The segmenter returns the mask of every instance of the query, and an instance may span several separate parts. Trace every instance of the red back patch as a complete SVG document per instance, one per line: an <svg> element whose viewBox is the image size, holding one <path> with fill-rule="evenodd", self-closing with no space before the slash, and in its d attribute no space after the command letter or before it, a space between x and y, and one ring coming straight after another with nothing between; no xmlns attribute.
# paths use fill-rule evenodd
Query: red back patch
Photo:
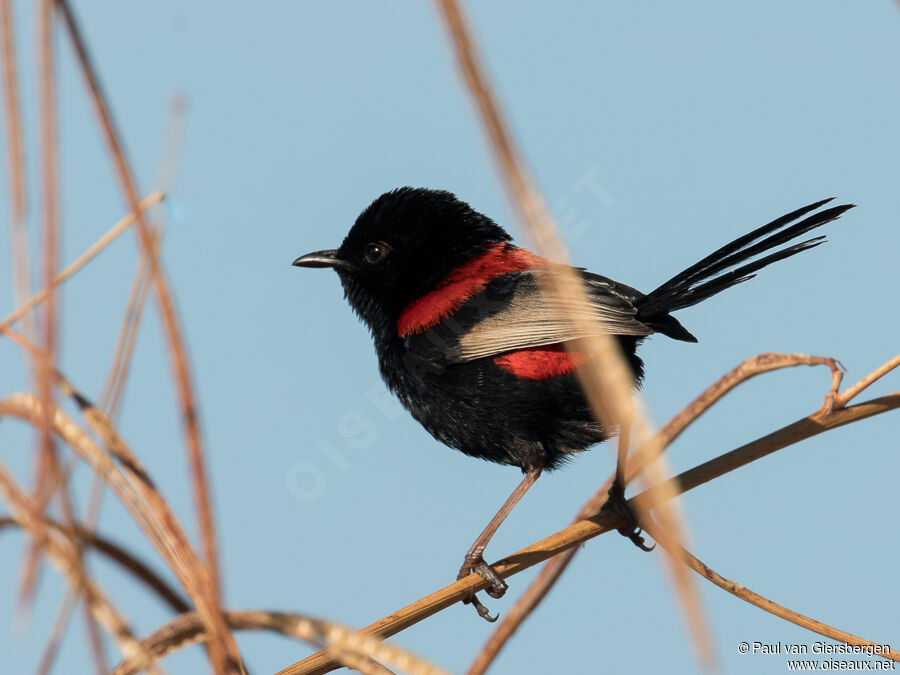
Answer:
<svg viewBox="0 0 900 675"><path fill-rule="evenodd" d="M444 317L459 309L467 300L485 288L492 279L507 273L526 270L544 266L544 259L524 249L501 242L475 258L452 271L442 283L434 290L407 306L402 313L397 323L398 336L403 337L412 333L421 333L435 325Z"/></svg>
<svg viewBox="0 0 900 675"><path fill-rule="evenodd" d="M589 359L589 354L567 352L562 345L557 344L515 351L501 356L494 357L494 361L498 366L520 378L531 380L542 380L552 377L570 373Z"/></svg>

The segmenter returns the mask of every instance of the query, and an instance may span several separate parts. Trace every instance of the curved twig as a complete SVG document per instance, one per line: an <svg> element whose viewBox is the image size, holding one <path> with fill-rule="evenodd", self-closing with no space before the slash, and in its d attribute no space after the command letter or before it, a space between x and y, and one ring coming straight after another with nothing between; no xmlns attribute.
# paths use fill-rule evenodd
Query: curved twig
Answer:
<svg viewBox="0 0 900 675"><path fill-rule="evenodd" d="M86 416L107 444L110 453L121 465L121 469L93 443L89 436L57 407L53 419L53 430L108 483L150 540L160 552L203 615L207 618L212 610L207 595L203 590L208 585L207 570L194 551L176 516L150 479L139 460L109 424L104 415L79 394L70 390L70 394L83 409ZM0 416L13 416L38 425L43 415L39 400L29 394L15 394L0 401ZM125 478L123 471L134 481L134 485Z"/></svg>
<svg viewBox="0 0 900 675"><path fill-rule="evenodd" d="M811 618L776 603L734 581L721 576L685 549L683 556L688 566L697 573L719 587L737 597L791 623L837 641L856 646L875 648L872 654L894 661L900 661L900 652L889 648L883 649L888 645L876 643ZM652 536L655 524L648 524L647 532Z"/></svg>
<svg viewBox="0 0 900 675"><path fill-rule="evenodd" d="M885 375L900 366L900 355L898 355L889 360L838 395L834 400L835 407L843 407L865 389Z"/></svg>
<svg viewBox="0 0 900 675"><path fill-rule="evenodd" d="M73 587L83 593L92 617L116 637L126 657L138 656L145 650L124 619L112 605L97 584L86 576L80 564L78 552L70 541L58 539L52 536L48 526L29 498L21 491L5 468L0 463L0 492L8 500L16 521L35 538L38 545L68 580Z"/></svg>
<svg viewBox="0 0 900 675"><path fill-rule="evenodd" d="M266 630L276 632L318 646L330 643L328 650L339 663L366 673L381 675L391 672L372 659L384 661L415 675L446 675L447 671L437 667L403 649L383 642L375 637L355 631L334 622L292 613L257 611L227 611L223 614L231 630ZM155 661L178 649L207 640L206 628L195 611L179 616L153 633L142 644ZM129 657L116 667L112 675L134 675L146 666L136 657Z"/></svg>
<svg viewBox="0 0 900 675"><path fill-rule="evenodd" d="M47 518L45 523L71 540L77 537L85 544L119 565L152 590L177 613L191 612L190 605L179 592L142 561L122 547L103 536L80 527L75 532L68 526ZM10 527L22 527L18 520L12 517L0 517L0 531Z"/></svg>

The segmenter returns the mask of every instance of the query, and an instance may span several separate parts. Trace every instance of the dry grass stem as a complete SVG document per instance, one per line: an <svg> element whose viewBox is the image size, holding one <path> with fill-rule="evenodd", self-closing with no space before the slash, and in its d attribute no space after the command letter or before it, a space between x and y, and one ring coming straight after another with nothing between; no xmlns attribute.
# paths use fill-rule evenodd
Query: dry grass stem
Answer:
<svg viewBox="0 0 900 675"><path fill-rule="evenodd" d="M112 242L131 225L135 222L135 217L132 212L121 219L73 262L53 278L51 285L30 297L12 312L0 321L0 330L7 328L27 314L29 310L47 299L51 290L71 277ZM165 196L163 192L153 192L142 201L139 207L143 210L163 200Z"/></svg>
<svg viewBox="0 0 900 675"><path fill-rule="evenodd" d="M562 575L577 552L579 547L575 546L566 550L547 561L537 576L509 610L505 614L502 621L494 630L467 670L465 675L482 675L490 667L513 634L517 631L528 616L533 612Z"/></svg>
<svg viewBox="0 0 900 675"><path fill-rule="evenodd" d="M42 274L45 279L52 279L57 262L59 215L58 198L55 81L52 2L41 0L37 4L38 41L37 46L39 116L39 144L41 159L41 176L40 183L42 198L41 229L43 242ZM36 388L44 410L52 408L52 373L55 356L57 311L55 294L51 292L44 307L41 341L42 349L34 354L34 371L36 375ZM50 428L50 420L46 417L38 427L38 451L36 455L35 482L33 496L41 511L46 507L52 475L51 469L56 461ZM35 589L40 558L37 538L29 547L24 564L19 596L20 606L30 606Z"/></svg>
<svg viewBox="0 0 900 675"><path fill-rule="evenodd" d="M210 622L211 638L209 642L213 665L217 672L243 671L237 645L227 628L221 613L220 587L214 521L199 424L199 417L183 339L178 322L173 298L157 257L150 230L139 204L138 192L107 103L85 44L67 0L57 0L68 33L74 46L78 62L85 77L87 87L128 205L135 214L140 244L153 283L174 372L187 442L192 483L207 573L197 576L205 581L203 589L207 611L202 613Z"/></svg>
<svg viewBox="0 0 900 675"><path fill-rule="evenodd" d="M231 630L264 630L276 632L318 646L329 644L328 650L340 663L364 673L382 674L389 671L372 659L389 663L398 668L413 675L447 675L446 671L407 651L384 642L372 636L355 631L334 622L291 613L256 611L226 611L225 617ZM195 611L178 617L153 633L143 644L147 651L158 659L174 651L207 639L205 628ZM143 666L136 657L125 660L113 671L113 675L135 675Z"/></svg>
<svg viewBox="0 0 900 675"><path fill-rule="evenodd" d="M886 643L876 643L798 613L768 599L736 582L721 576L689 552L685 550L683 556L689 568L719 587L737 597L791 623L842 643L864 647L884 647ZM876 655L895 661L900 661L900 652L890 649ZM649 524L648 531L651 535L655 524Z"/></svg>
<svg viewBox="0 0 900 675"><path fill-rule="evenodd" d="M109 484L147 537L173 569L178 566L175 547L165 535L163 525L159 524L155 515L142 500L134 486L106 453L102 452L89 436L64 413L57 408L54 418L54 432L68 445L100 476ZM20 419L34 425L39 424L40 402L32 395L19 393L0 400L0 418L8 416ZM134 465L125 457L120 456L124 469L139 483L149 481L140 464ZM170 528L173 523L166 523Z"/></svg>
<svg viewBox="0 0 900 675"><path fill-rule="evenodd" d="M13 296L15 304L20 305L30 296L31 278L28 236L26 225L26 174L20 102L19 98L13 15L11 0L0 0L0 48L2 52L7 149L10 207L11 266L13 278ZM37 340L37 328L33 313L25 316L24 334L31 340ZM36 382L40 374L34 363L31 375Z"/></svg>
<svg viewBox="0 0 900 675"><path fill-rule="evenodd" d="M542 255L559 264L554 267L558 274L549 275L548 281L558 296L576 299L575 304L589 305L585 287L575 271L567 265L568 257L547 209L521 159L456 0L439 0L439 6L453 42L464 79L478 107L510 200L522 219ZM587 351L594 356L577 374L596 417L609 429L629 427L639 443L650 437L651 427L638 397L633 397L633 376L614 337L596 329L596 320L572 313L569 319L577 333L589 336L566 348ZM665 558L665 562L685 616L699 660L708 668L712 668L715 660L711 636L696 592L680 561ZM667 499L656 514L662 525L658 531L668 544L667 550L677 552L684 537L684 519L673 502ZM660 459L643 465L647 484L659 484L670 473ZM639 523L643 514L638 504L637 518Z"/></svg>
<svg viewBox="0 0 900 675"><path fill-rule="evenodd" d="M19 95L14 21L12 14L12 4L10 0L0 0L0 49L2 49L3 77L6 129L10 216L11 264L14 302L19 303L30 294L30 275L28 239L25 220L26 216L26 175L21 110ZM38 560L36 544L32 543L26 556L19 596L20 607L28 607L36 581ZM43 485L46 458L43 453L38 453L36 465L36 492ZM25 331L29 339L37 340L37 328L33 315L27 315ZM33 359L30 370L35 383L35 388L39 390L42 373L39 360Z"/></svg>
<svg viewBox="0 0 900 675"><path fill-rule="evenodd" d="M480 675L486 671L512 636L526 619L537 607L561 576L579 550L577 546L568 549L546 561L540 572L505 615L486 642L467 671L467 675ZM614 480L611 475L581 508L571 524L588 519L599 512L607 498L607 494Z"/></svg>
<svg viewBox="0 0 900 675"><path fill-rule="evenodd" d="M10 183L10 191L11 221L17 230L24 224L26 208L25 171L21 114L18 89L17 66L11 0L0 0L0 47L2 51L6 129L8 172Z"/></svg>
<svg viewBox="0 0 900 675"><path fill-rule="evenodd" d="M145 262L141 258L133 281L113 359L113 363L101 399L101 409L107 411L111 420L115 421L118 417L137 335L150 285ZM154 245L159 246L159 235L157 230Z"/></svg>
<svg viewBox="0 0 900 675"><path fill-rule="evenodd" d="M58 494L65 521L73 529L77 529L77 521L68 484L68 475L60 466L57 453L52 452L50 470L52 478L50 494ZM107 671L102 638L89 603L83 605L85 612L85 622L91 651L96 667L97 672L101 675ZM71 587L72 597L77 601L77 596L83 594L86 601L89 600L86 581L89 577L84 565L83 544L79 537L70 540L72 552L71 564L74 569L74 579L78 582ZM37 672L42 675L49 672L56 650L53 630L52 632ZM46 518L41 521L41 527L46 526Z"/></svg>
<svg viewBox="0 0 900 675"><path fill-rule="evenodd" d="M50 519L45 519L45 524L71 541L79 540L83 545L92 549L119 566L152 591L176 613L190 612L190 606L179 591L175 590L172 586L136 556L111 540L81 526L75 529ZM21 527L20 521L10 517L0 517L0 531L12 527Z"/></svg>
<svg viewBox="0 0 900 675"><path fill-rule="evenodd" d="M147 285L138 283L143 277L144 266L142 261L139 265L138 276L132 292L114 361L113 371L108 381L104 396L105 404L109 404L109 398L116 376L121 373L123 382L126 366L121 363L123 359L126 363L130 355L136 328ZM77 598L73 589L65 596L59 611L45 649L38 672L43 673L48 672L68 625L68 620ZM95 474L85 518L86 527L92 528L99 514L103 482L99 476ZM34 354L40 351L22 336L8 329L7 334L19 344ZM67 513L71 514L70 499L65 489L65 477L53 483L63 488L61 495L65 502L69 504ZM151 585L159 588L171 600L175 597L158 585L159 580L146 577ZM74 517L68 516L70 529L81 532L83 528L75 526ZM92 617L88 617L88 628L95 626ZM92 636L93 641L97 643L99 635ZM82 540L74 539L75 543L80 546ZM134 571L139 574L140 568L136 567ZM177 606L176 611L186 611ZM158 246L158 236L154 243ZM106 671L105 663L101 671ZM95 652L102 653L98 648Z"/></svg>
<svg viewBox="0 0 900 675"><path fill-rule="evenodd" d="M191 547L175 515L154 485L138 459L116 433L104 422L105 417L78 394L69 390L107 445L110 455L100 451L87 434L60 410L56 409L53 422L53 431L91 466L111 487L149 539L160 552L206 620L212 612L203 590L208 581L205 577L207 570ZM0 401L0 417L12 416L37 425L40 421L42 413L40 402L33 396L26 394L15 394ZM121 464L122 471L112 461L110 454ZM68 383L60 382L61 386L66 387Z"/></svg>
<svg viewBox="0 0 900 675"><path fill-rule="evenodd" d="M832 383L822 407L816 414L826 414L832 410L838 397L838 390L842 379L843 371L838 362L834 358L794 354L766 353L747 359L734 368L707 389L674 417L647 442L643 444L636 450L625 471L626 481L630 481L641 472L641 464L652 460L674 441L690 425L724 396L740 384L760 374L790 367L823 365L828 367L832 374Z"/></svg>
<svg viewBox="0 0 900 675"><path fill-rule="evenodd" d="M835 407L843 407L864 390L876 381L888 373L900 366L900 355L897 355L864 377L859 381L834 398L834 403Z"/></svg>
<svg viewBox="0 0 900 675"><path fill-rule="evenodd" d="M38 523L42 518L36 507L17 486L5 468L0 463L0 491L12 508L14 519L25 529L35 536L39 546L60 571L69 581L72 586L83 592L92 614L118 641L126 657L146 654L145 650L123 618L107 599L96 583L87 578L78 562L78 551L64 538L55 537L46 523Z"/></svg>
<svg viewBox="0 0 900 675"><path fill-rule="evenodd" d="M14 294L18 302L28 296L29 281L30 277L27 234L25 226L26 208L25 164L20 103L19 98L14 32L11 0L0 0L0 49L2 49L3 81L5 109L10 205L11 260L13 272Z"/></svg>
<svg viewBox="0 0 900 675"><path fill-rule="evenodd" d="M141 257L126 307L125 315L114 354L113 364L101 397L100 409L105 410L110 420L116 421L125 380L127 379L128 367L148 287L144 260ZM100 516L105 484L101 478L94 474L86 506L83 524L84 528L93 529ZM52 637L45 653L48 661L53 656L65 633L74 604L75 597L70 591L63 600L57 615L53 633L56 638L55 644ZM155 246L159 244L158 230L154 230Z"/></svg>
<svg viewBox="0 0 900 675"><path fill-rule="evenodd" d="M48 293L44 306L43 354L40 360L41 373L38 389L46 417L41 430L41 456L45 466L49 466L51 452L50 411L52 407L52 377L55 361L57 330L56 294L53 282L57 266L58 254L59 221L55 76L53 31L53 0L41 0L39 13L40 115L40 133L42 164L43 228L43 277Z"/></svg>

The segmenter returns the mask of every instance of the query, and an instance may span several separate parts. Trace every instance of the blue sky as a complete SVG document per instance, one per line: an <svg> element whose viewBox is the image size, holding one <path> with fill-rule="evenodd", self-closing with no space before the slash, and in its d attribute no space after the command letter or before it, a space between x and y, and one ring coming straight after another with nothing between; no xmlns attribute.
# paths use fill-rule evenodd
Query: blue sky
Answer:
<svg viewBox="0 0 900 675"><path fill-rule="evenodd" d="M290 268L299 253L336 246L359 212L382 191L405 184L447 188L518 233L434 7L428 2L278 2L230 4L191 1L155 3L74 2L144 193L154 189L171 98L182 93L190 109L163 249L192 356L215 496L228 606L300 611L362 626L452 581L468 546L519 479L518 471L473 460L440 445L393 403L380 382L370 339L343 301L335 274ZM757 279L678 315L701 344L653 338L641 350L649 372L643 393L652 417L660 425L722 373L747 357L770 350L840 357L853 382L898 352L897 300L900 10L894 2L849 3L832 0L751 3L469 3L468 13L517 137L578 264L646 291L738 235L801 205L832 195L860 206L827 228L830 243L764 272ZM693 491L683 499L694 552L717 571L796 610L897 648L900 539L895 521L898 417L890 414L810 440ZM561 583L503 653L492 672L694 672L697 666L657 555L643 555L621 537L606 536L585 545ZM66 41L59 46L63 261L73 259L126 211ZM123 433L193 533L192 501L164 343L152 309L141 330L121 423ZM137 257L136 241L129 233L64 287L61 369L85 392L100 395ZM758 377L724 401L669 448L670 463L680 471L801 417L818 407L829 383L826 369L794 370ZM496 559L563 527L612 469L612 454L601 446L539 482L492 541L487 557ZM728 674L781 671L785 658L738 654L739 641L813 644L819 638L700 583L719 657ZM5 532L0 539L0 653L9 672L32 672L64 586L47 567L27 633L15 618L15 596L24 538ZM417 625L394 640L456 672L464 670L491 630L461 605ZM15 2L33 199L29 225L38 236L34 32L31 3ZM143 635L168 619L163 607L115 569L96 561L92 569ZM310 652L278 637L243 633L238 640L254 673L272 672ZM0 460L27 481L34 447L21 425L5 420L0 425ZM161 565L122 508L108 498L100 528ZM0 340L1 396L29 386L19 350ZM61 672L87 669L81 626L72 629L60 657ZM203 653L195 647L167 660L170 672L197 672ZM488 604L503 614L534 575L514 576L508 597ZM9 274L0 274L0 299L13 308ZM896 374L873 387L868 397L898 389ZM0 169L0 204L8 203L6 163ZM80 469L75 491L82 501L90 478ZM9 238L2 237L0 255L8 268Z"/></svg>

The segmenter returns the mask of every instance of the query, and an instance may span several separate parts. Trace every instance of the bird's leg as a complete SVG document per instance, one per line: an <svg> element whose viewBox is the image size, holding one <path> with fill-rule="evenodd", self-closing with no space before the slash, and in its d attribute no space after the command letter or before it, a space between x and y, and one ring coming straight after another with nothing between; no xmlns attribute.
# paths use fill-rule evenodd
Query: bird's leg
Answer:
<svg viewBox="0 0 900 675"><path fill-rule="evenodd" d="M623 493L625 483L624 472L627 460L630 444L630 433L631 425L629 419L621 424L618 435L617 458L614 481L613 485L617 485L622 486Z"/></svg>
<svg viewBox="0 0 900 675"><path fill-rule="evenodd" d="M618 440L618 451L617 462L614 480L608 492L608 498L601 510L611 510L623 519L627 525L616 530L621 534L629 539L639 548L645 551L652 551L657 545L647 546L636 518L624 495L625 480L624 475L624 468L626 464L630 439L630 424L621 424Z"/></svg>
<svg viewBox="0 0 900 675"><path fill-rule="evenodd" d="M656 544L649 546L645 543L642 531L634 514L624 495L624 487L617 476L608 492L608 499L601 508L601 511L612 511L626 522L625 526L617 528L618 533L630 539L638 548L648 552L655 549Z"/></svg>
<svg viewBox="0 0 900 675"><path fill-rule="evenodd" d="M499 598L503 596L508 587L506 583L491 566L484 561L483 554L486 547L500 526L519 501L541 475L542 467L528 469L523 479L472 545L468 551L458 575L458 580L467 576L472 572L476 572L486 581L490 584L485 591L492 597ZM474 605L479 615L489 621L495 621L497 617L491 617L486 607L478 599L474 592L471 597L466 599L463 603Z"/></svg>

